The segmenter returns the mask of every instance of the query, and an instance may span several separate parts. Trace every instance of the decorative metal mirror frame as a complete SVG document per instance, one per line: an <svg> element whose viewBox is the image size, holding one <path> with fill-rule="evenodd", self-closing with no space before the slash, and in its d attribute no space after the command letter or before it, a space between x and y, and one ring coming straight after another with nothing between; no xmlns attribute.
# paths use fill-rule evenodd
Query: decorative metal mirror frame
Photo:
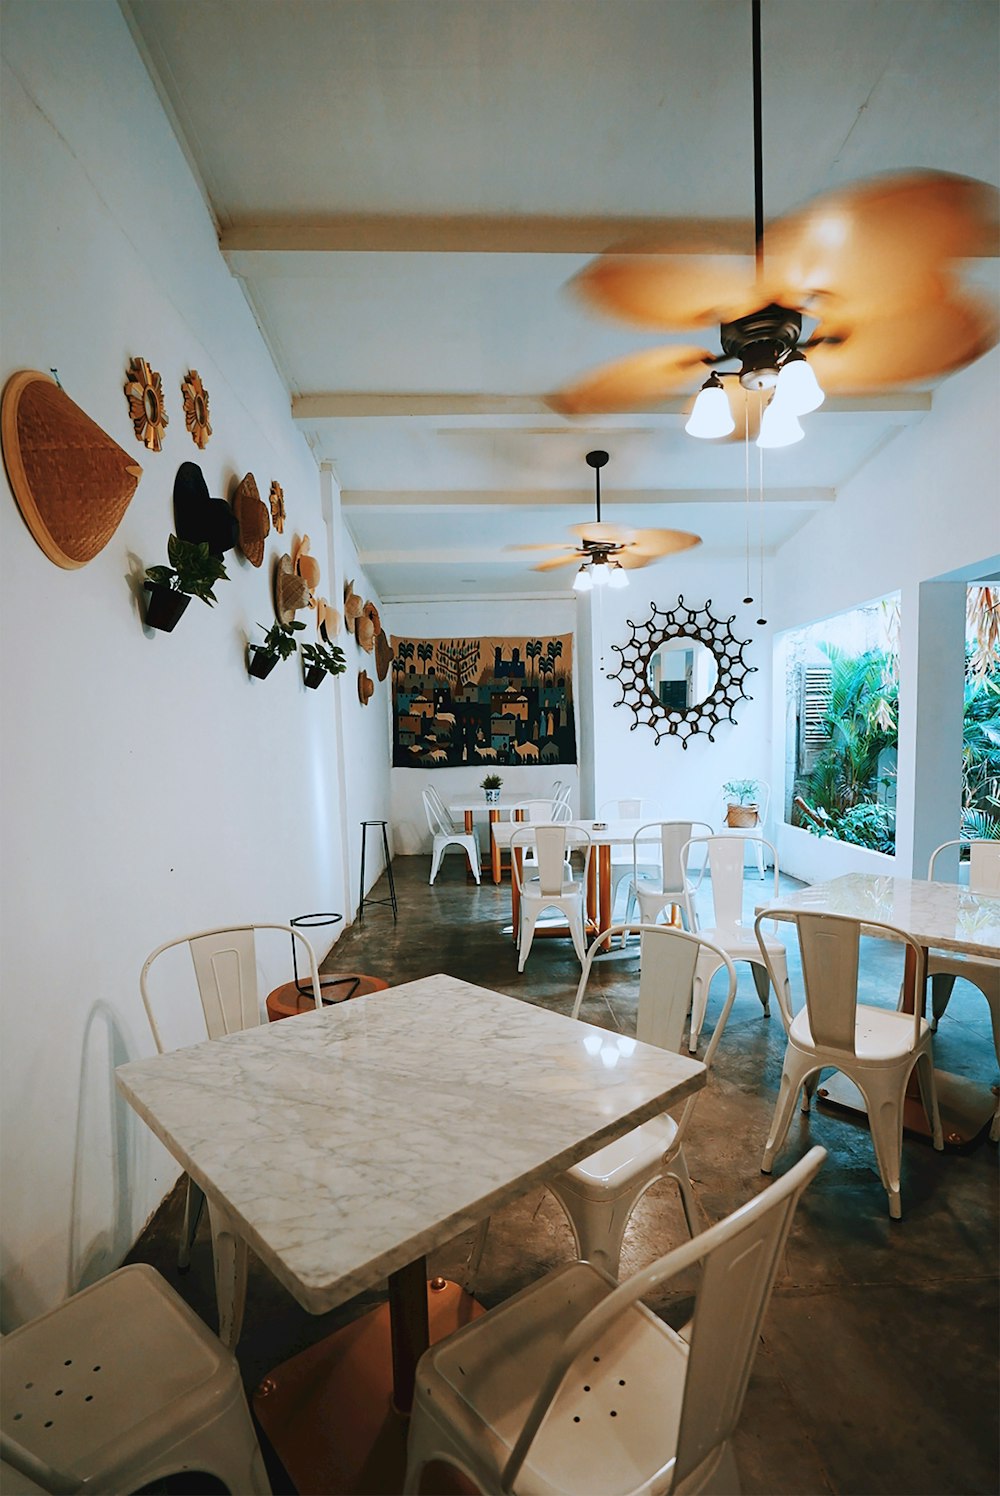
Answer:
<svg viewBox="0 0 1000 1496"><path fill-rule="evenodd" d="M745 678L757 669L746 664L742 653L751 641L738 641L730 630L736 614L724 619L712 615L710 598L703 607L691 609L684 604L683 595L679 595L676 609L660 610L653 602L651 619L638 625L628 618L633 637L623 646L611 645L622 656L618 671L608 672L608 679L617 679L622 695L614 706L628 706L635 716L631 731L644 724L654 731L657 744L662 737L677 736L686 751L689 737L703 731L714 742L714 730L723 720L735 724L734 708L740 699L752 699L744 688ZM667 641L681 638L704 644L714 655L717 668L717 683L705 700L684 710L665 708L648 685L648 670L653 653Z"/></svg>

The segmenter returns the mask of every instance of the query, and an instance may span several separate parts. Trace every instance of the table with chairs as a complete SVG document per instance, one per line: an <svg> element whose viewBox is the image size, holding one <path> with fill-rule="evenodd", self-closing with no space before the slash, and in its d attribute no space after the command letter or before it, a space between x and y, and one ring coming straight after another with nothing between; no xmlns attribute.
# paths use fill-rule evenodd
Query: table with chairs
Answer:
<svg viewBox="0 0 1000 1496"><path fill-rule="evenodd" d="M480 850L474 828L468 822L465 828L460 829L438 793L432 786L421 791L427 824L432 837L432 858L429 882L432 886L439 872L443 855L450 846L456 846L464 851L472 874L477 884L480 882Z"/></svg>
<svg viewBox="0 0 1000 1496"><path fill-rule="evenodd" d="M446 808L438 795L440 809L457 830L457 817L462 816L465 833L471 836L475 835L475 816L485 811L488 819L490 842L490 870L494 884L500 885L503 873L501 847L492 834L493 826L503 819L514 820L528 819L559 820L569 819L572 813L569 805L573 786L556 781L548 795L527 800L523 798L501 797L491 801L460 799L450 801ZM536 807L534 815L528 810L530 806Z"/></svg>

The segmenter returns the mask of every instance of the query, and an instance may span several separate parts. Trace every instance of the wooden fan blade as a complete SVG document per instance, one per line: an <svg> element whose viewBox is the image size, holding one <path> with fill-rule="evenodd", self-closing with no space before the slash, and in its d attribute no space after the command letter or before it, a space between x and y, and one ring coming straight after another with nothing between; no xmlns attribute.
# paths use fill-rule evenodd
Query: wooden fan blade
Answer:
<svg viewBox="0 0 1000 1496"><path fill-rule="evenodd" d="M769 297L780 305L807 310L814 315L883 316L902 307L921 307L930 287L959 259L997 253L999 193L987 183L946 173L915 172L868 180L819 198L799 212L769 225L765 237L765 279Z"/></svg>
<svg viewBox="0 0 1000 1496"><path fill-rule="evenodd" d="M615 545L628 543L637 532L632 528L609 522L590 521L586 523L569 527L571 533L578 536L584 541L588 540L598 544Z"/></svg>
<svg viewBox="0 0 1000 1496"><path fill-rule="evenodd" d="M657 404L671 395L685 391L707 373L705 365L712 355L705 350L691 346L670 345L640 352L599 367L569 387L545 398L548 405L564 414L573 414L625 410Z"/></svg>
<svg viewBox="0 0 1000 1496"><path fill-rule="evenodd" d="M531 552L575 549L567 542L558 543L553 541L552 543L545 543L506 545L503 550L513 552Z"/></svg>
<svg viewBox="0 0 1000 1496"><path fill-rule="evenodd" d="M967 298L950 300L944 296L913 311L898 312L891 316L861 321L846 331L840 344L822 344L808 350L807 358L823 389L829 393L864 393L945 374L969 364L996 344L999 335L996 313L988 304Z"/></svg>
<svg viewBox="0 0 1000 1496"><path fill-rule="evenodd" d="M616 558L625 566L634 566L647 564L661 556L677 553L694 547L701 543L701 537L692 533L669 529L642 529L636 532L636 538Z"/></svg>
<svg viewBox="0 0 1000 1496"><path fill-rule="evenodd" d="M570 554L550 558L535 565L532 569L539 571L548 571L560 567L574 564L578 566L583 559L582 555L574 550Z"/></svg>
<svg viewBox="0 0 1000 1496"><path fill-rule="evenodd" d="M705 255L609 254L594 261L572 282L573 291L598 310L639 326L666 329L694 328L732 320L766 303L755 290L754 262L729 255Z"/></svg>

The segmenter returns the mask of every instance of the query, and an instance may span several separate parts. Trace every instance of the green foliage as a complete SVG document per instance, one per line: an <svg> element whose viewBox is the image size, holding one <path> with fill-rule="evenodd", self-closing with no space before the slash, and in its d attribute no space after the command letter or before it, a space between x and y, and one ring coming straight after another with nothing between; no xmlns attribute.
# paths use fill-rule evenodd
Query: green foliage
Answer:
<svg viewBox="0 0 1000 1496"><path fill-rule="evenodd" d="M839 840L889 854L894 852L894 818L891 811L884 805L871 802L857 804L847 810L830 815L819 806L815 812L824 825L820 826L810 823L809 829L818 836L831 836Z"/></svg>
<svg viewBox="0 0 1000 1496"><path fill-rule="evenodd" d="M974 668L974 653L967 651L964 709L963 753L962 833L965 837L1000 840L1000 662L991 670L984 674Z"/></svg>
<svg viewBox="0 0 1000 1496"><path fill-rule="evenodd" d="M498 789L503 785L502 777L496 773L490 773L485 776L480 785L483 789Z"/></svg>
<svg viewBox="0 0 1000 1496"><path fill-rule="evenodd" d="M758 781L754 779L739 779L724 783L723 792L729 803L742 805L752 803L756 801L759 791Z"/></svg>
<svg viewBox="0 0 1000 1496"><path fill-rule="evenodd" d="M229 579L223 561L210 553L207 540L197 543L182 540L172 534L168 541L168 554L169 566L155 566L147 568L145 575L148 582L165 586L173 590L197 597L208 605L213 605L218 601L212 588L217 581Z"/></svg>
<svg viewBox="0 0 1000 1496"><path fill-rule="evenodd" d="M298 621L292 621L287 625L276 621L270 629L265 630L263 644L251 643L250 648L269 657L278 657L282 660L286 660L296 651L297 643L293 632L304 630L307 625ZM265 625L257 625L263 629Z"/></svg>
<svg viewBox="0 0 1000 1496"><path fill-rule="evenodd" d="M344 673L347 667L343 650L338 646L325 646L321 644L309 643L301 645L301 653L308 669L315 666L321 668L327 673L334 676Z"/></svg>

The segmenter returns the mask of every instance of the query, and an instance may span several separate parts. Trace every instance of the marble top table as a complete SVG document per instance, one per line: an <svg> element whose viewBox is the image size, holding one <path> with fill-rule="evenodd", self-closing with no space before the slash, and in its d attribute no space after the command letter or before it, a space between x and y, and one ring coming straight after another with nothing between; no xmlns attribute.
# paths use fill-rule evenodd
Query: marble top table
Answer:
<svg viewBox="0 0 1000 1496"><path fill-rule="evenodd" d="M527 1190L705 1085L703 1064L637 1041L609 1067L602 1049L611 1038L602 1030L443 974L367 997L117 1067L119 1090L202 1189L233 1235L249 1245L306 1310L320 1314L397 1272Z"/></svg>
<svg viewBox="0 0 1000 1496"><path fill-rule="evenodd" d="M807 887L774 901L774 908L846 915L863 921L867 919L897 926L926 947L1000 959L1000 897L977 891L966 886L874 874L853 873ZM756 912L767 911L772 905L762 903Z"/></svg>
<svg viewBox="0 0 1000 1496"><path fill-rule="evenodd" d="M483 799L453 801L448 804L448 810L452 817L463 815L466 833L472 834L474 826L474 816L483 811L488 812L488 817L491 827L503 817L509 817L529 799L544 801L550 797L542 795L517 798L505 797L489 803ZM502 875L500 847L495 838L491 836L490 851L491 873L495 884L500 884Z"/></svg>

